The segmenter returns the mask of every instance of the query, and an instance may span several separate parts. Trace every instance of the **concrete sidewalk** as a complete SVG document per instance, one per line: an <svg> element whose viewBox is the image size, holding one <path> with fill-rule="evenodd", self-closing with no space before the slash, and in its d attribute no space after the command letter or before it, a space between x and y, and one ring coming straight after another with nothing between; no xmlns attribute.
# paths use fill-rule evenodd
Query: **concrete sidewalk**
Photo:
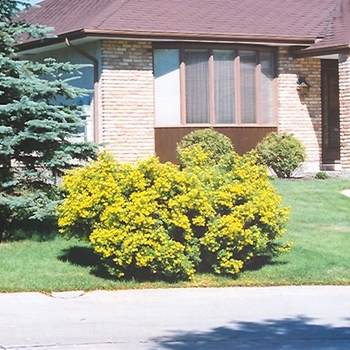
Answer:
<svg viewBox="0 0 350 350"><path fill-rule="evenodd" d="M350 287L326 286L295 287L179 289L109 291L98 291L79 295L79 293L58 294L54 297L36 293L0 294L0 349L102 349L247 349L350 349Z"/></svg>

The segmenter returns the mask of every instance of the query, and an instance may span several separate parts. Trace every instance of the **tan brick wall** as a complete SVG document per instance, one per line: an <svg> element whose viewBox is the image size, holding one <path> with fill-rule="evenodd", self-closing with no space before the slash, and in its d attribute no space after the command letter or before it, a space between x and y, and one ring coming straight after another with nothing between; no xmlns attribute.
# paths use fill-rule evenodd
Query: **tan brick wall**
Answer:
<svg viewBox="0 0 350 350"><path fill-rule="evenodd" d="M311 170L318 166L321 161L322 143L322 119L321 115L322 111L321 104L321 63L320 59L312 58L307 58L293 59L289 54L287 48L280 48L278 54L278 99L279 131L293 133L304 145L307 149L307 158L306 162ZM302 96L297 89L297 80L299 76L304 76L311 87L307 96Z"/></svg>
<svg viewBox="0 0 350 350"><path fill-rule="evenodd" d="M339 100L340 104L339 108L340 116L340 151L341 165L343 170L350 171L350 79L350 55L345 55L339 54Z"/></svg>
<svg viewBox="0 0 350 350"><path fill-rule="evenodd" d="M101 105L100 138L101 142L107 143L107 147L115 156L118 160L134 162L138 158L142 159L154 153L154 120L152 47L150 42L144 42L113 40L103 40L101 48L102 60L100 89L101 99Z"/></svg>

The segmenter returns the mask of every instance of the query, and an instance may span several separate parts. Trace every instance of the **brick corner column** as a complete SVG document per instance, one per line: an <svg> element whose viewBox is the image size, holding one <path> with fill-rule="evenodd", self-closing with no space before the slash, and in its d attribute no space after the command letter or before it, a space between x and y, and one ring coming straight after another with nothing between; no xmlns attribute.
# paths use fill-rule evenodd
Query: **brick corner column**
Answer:
<svg viewBox="0 0 350 350"><path fill-rule="evenodd" d="M350 53L348 54L339 54L339 109L340 131L340 158L342 170L350 171Z"/></svg>

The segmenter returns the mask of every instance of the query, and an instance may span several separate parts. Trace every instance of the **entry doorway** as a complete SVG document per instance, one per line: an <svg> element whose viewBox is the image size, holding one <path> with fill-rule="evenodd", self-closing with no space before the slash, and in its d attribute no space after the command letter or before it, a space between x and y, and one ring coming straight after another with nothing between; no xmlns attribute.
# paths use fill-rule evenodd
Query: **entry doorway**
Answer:
<svg viewBox="0 0 350 350"><path fill-rule="evenodd" d="M338 60L321 60L321 72L322 80L321 84L322 98L322 164L333 164L340 163L340 133L339 110L339 85L338 64Z"/></svg>

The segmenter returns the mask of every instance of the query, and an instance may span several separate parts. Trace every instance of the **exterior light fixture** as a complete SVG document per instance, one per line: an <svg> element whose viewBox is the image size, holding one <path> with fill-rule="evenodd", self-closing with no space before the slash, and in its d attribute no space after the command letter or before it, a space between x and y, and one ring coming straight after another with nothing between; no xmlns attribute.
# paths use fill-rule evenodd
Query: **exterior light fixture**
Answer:
<svg viewBox="0 0 350 350"><path fill-rule="evenodd" d="M299 76L298 80L297 81L297 89L302 96L304 96L308 94L311 86L309 83L308 84L305 77Z"/></svg>

